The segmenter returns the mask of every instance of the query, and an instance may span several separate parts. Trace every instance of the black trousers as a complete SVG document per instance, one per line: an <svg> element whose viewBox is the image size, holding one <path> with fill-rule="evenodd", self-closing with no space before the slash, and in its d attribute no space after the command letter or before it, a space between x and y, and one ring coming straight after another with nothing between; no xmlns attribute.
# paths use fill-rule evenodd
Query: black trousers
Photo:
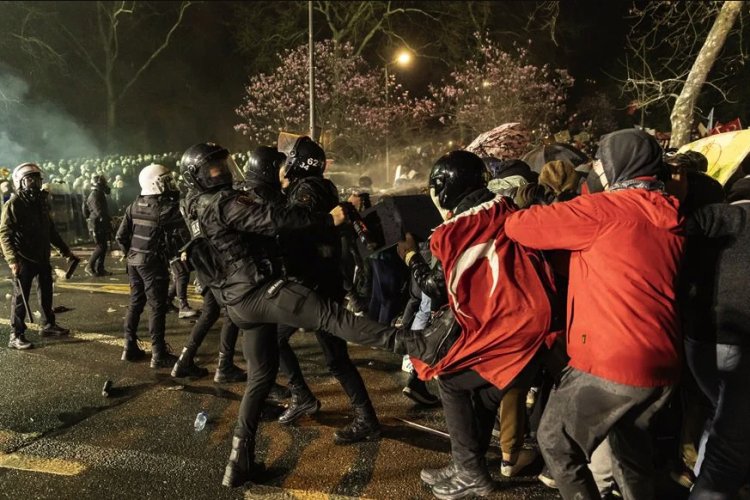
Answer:
<svg viewBox="0 0 750 500"><path fill-rule="evenodd" d="M170 266L171 278L168 294L168 302L172 303L173 298L177 297L181 307L187 304L187 290L189 282L190 273L184 265L177 264Z"/></svg>
<svg viewBox="0 0 750 500"><path fill-rule="evenodd" d="M490 383L473 370L469 369L455 373L439 375L439 385L444 413L451 443L451 453L453 462L458 468L473 472L486 473L485 457L491 440L491 435L500 403L506 390L516 385L526 385L532 381L537 369L537 360L532 360L507 387L501 389Z"/></svg>
<svg viewBox="0 0 750 500"><path fill-rule="evenodd" d="M29 304L31 286L34 278L37 277L37 291L42 317L42 326L50 326L55 324L55 316L52 308L53 288L52 271L49 263L39 264L19 258L20 270L14 282L14 289L11 304L11 325L13 334L24 334L27 328L25 321L29 313L24 304L24 299Z"/></svg>
<svg viewBox="0 0 750 500"><path fill-rule="evenodd" d="M206 290L203 299L203 303L201 313L190 334L187 342L186 347L193 352L197 351L210 329L220 317L220 306L211 290ZM223 354L233 354L239 332L239 328L233 323L229 317L226 317L224 321L220 335L220 352Z"/></svg>
<svg viewBox="0 0 750 500"><path fill-rule="evenodd" d="M315 335L324 356L326 365L329 371L338 381L354 407L371 407L370 399L364 382L358 370L349 357L347 342L324 331L317 331ZM290 386L293 390L307 388L297 357L289 343L290 338L299 329L286 325L278 325L278 332L279 360L282 373L288 377Z"/></svg>
<svg viewBox="0 0 750 500"><path fill-rule="evenodd" d="M254 441L263 404L276 378L279 364L279 354L276 325L283 324L315 331L322 330L355 343L383 348L388 348L393 342L396 330L355 315L333 300L323 298L310 289L298 283L276 281L259 287L245 296L240 302L227 307L229 318L243 330L243 351L247 363L248 381L241 405L235 434Z"/></svg>
<svg viewBox="0 0 750 500"><path fill-rule="evenodd" d="M97 230L92 233L94 238L95 246L90 259L89 264L90 269L99 274L103 273L104 269L104 264L108 247L109 234L106 232Z"/></svg>
<svg viewBox="0 0 750 500"><path fill-rule="evenodd" d="M152 345L164 344L165 324L167 305L167 293L169 277L166 265L156 265L132 266L128 265L127 269L130 286L130 300L124 326L124 337L127 342L134 342L138 340L137 331L140 318L147 302L150 308L149 329Z"/></svg>

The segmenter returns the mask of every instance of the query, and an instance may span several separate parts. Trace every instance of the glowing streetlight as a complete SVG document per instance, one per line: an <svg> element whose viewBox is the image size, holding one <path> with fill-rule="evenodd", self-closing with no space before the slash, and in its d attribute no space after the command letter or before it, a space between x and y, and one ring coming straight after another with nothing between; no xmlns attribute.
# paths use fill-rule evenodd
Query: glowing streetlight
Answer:
<svg viewBox="0 0 750 500"><path fill-rule="evenodd" d="M412 53L406 50L401 50L393 60L385 63L384 69L385 77L385 103L386 115L389 111L389 80L388 69L390 64L395 64L401 67L408 67L412 60ZM386 149L385 153L386 173L386 183L390 182L390 170L389 147L389 131L387 126L385 136Z"/></svg>

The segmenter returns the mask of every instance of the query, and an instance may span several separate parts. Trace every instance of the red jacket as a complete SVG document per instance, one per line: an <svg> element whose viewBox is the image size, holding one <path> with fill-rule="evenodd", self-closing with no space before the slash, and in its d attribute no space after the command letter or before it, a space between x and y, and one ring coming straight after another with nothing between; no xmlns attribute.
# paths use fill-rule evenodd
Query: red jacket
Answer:
<svg viewBox="0 0 750 500"><path fill-rule="evenodd" d="M677 380L680 369L680 341L676 297L676 278L684 247L683 220L678 211L679 203L675 197L643 189L628 189L619 191L580 196L572 201L546 206L535 206L511 215L506 222L506 234L520 244L537 249L566 249L571 251L567 319L567 344L571 367L614 382L633 386L648 387L671 385Z"/></svg>
<svg viewBox="0 0 750 500"><path fill-rule="evenodd" d="M473 369L486 380L501 388L506 387L528 363L539 349L550 329L552 313L550 294L554 293L550 269L544 262L539 252L527 249L512 241L505 235L504 222L515 209L507 198L496 197L454 217L437 228L431 238L431 252L441 262L445 275L450 305L463 333L441 361L432 368L413 358L413 364L423 381L441 374Z"/></svg>

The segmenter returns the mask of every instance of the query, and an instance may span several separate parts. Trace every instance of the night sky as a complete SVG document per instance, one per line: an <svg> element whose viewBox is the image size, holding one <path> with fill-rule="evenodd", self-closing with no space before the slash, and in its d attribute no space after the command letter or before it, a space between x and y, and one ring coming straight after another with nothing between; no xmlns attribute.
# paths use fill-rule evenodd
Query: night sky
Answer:
<svg viewBox="0 0 750 500"><path fill-rule="evenodd" d="M275 28L282 32L291 23L304 30L305 14L301 2L256 2L249 5L232 2L208 2L191 6L170 45L123 99L114 149L123 153L182 150L187 144L212 139L237 150L255 147L232 129L238 120L234 110L241 102L244 85L251 74L268 69L268 57L261 58L270 35L252 48L239 42L243 29L272 34ZM600 1L578 0L561 3L555 35L558 45L552 42L549 31L532 24L526 31L519 20L532 2L491 2L490 35L504 45L531 40L533 61L568 69L577 82L570 94L568 109L573 109L581 98L594 90L605 92L617 107L624 110L631 98L621 95L615 76L621 74L625 38L628 32L627 12L633 2L617 0ZM62 54L68 65L65 75L54 67L38 68L15 47L7 35L0 40L0 74L12 74L28 82L30 102L49 104L63 110L93 134L100 146L104 148L102 133L104 110L102 93L89 77L84 63L71 52ZM404 39L432 36L434 44L409 69L398 72L397 79L414 95L424 94L429 83L438 83L450 70L450 63L429 56L440 51L440 33L417 33L419 25L397 26ZM160 33L173 20L177 2L166 2L159 5L162 12L136 31L143 39L123 39L123 50L137 51L149 44L149 33ZM0 5L0 27L18 31L27 2L7 2ZM36 10L63 11L70 23L79 23L89 6L80 2L55 4L34 3ZM363 54L371 64L377 65L390 48L389 41L381 37ZM624 126L630 126L635 119L618 111L617 121ZM316 40L329 36L324 27L317 26ZM254 15L268 6L270 10L262 16ZM430 2L409 2L417 7ZM654 121L664 120L654 115Z"/></svg>

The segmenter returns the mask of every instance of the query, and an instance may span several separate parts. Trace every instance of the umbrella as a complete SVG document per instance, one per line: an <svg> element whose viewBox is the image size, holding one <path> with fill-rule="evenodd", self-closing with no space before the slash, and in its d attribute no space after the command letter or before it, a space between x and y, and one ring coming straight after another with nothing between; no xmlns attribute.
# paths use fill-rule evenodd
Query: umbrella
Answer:
<svg viewBox="0 0 750 500"><path fill-rule="evenodd" d="M465 149L470 152L474 153L481 157L486 157L491 156L500 159L517 159L523 154L530 142L530 135L520 123L505 123L489 131L483 133L476 137Z"/></svg>
<svg viewBox="0 0 750 500"><path fill-rule="evenodd" d="M561 143L556 143L548 145L541 145L524 155L521 159L527 163L534 172L540 173L543 166L548 162L556 160L566 160L571 162L575 166L588 162L589 158L581 151L569 145Z"/></svg>

